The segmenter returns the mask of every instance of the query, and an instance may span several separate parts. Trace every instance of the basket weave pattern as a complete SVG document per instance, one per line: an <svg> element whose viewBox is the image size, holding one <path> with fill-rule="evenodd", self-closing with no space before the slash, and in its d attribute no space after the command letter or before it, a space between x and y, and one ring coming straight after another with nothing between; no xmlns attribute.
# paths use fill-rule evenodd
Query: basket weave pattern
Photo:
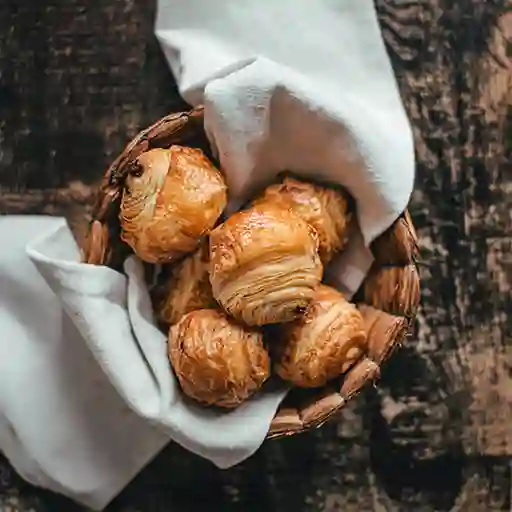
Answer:
<svg viewBox="0 0 512 512"><path fill-rule="evenodd" d="M267 438L273 438L295 434L322 424L341 408L369 382L373 382L379 377L381 365L404 339L415 315L419 300L419 278L415 262L418 255L418 241L409 215L406 210L393 225L372 244L371 249L375 258L373 266L355 300L364 320L367 333L367 353L337 383L332 383L318 390L292 390L272 421ZM120 230L118 216L124 180L130 169L131 163L143 152L159 147L163 148L176 144L201 148L212 160L203 128L203 109L199 107L191 111L166 116L137 135L108 169L102 182L92 214L92 219L88 238L83 249L83 261L90 264L103 265L120 270L124 260L131 251L119 238Z"/></svg>

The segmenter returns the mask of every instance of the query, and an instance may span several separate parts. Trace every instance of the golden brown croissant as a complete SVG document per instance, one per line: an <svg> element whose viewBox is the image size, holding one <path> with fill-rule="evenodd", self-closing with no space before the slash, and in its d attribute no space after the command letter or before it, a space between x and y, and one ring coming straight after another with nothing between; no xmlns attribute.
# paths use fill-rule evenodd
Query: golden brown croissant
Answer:
<svg viewBox="0 0 512 512"><path fill-rule="evenodd" d="M192 311L201 309L216 308L216 303L213 297L209 276L209 251L207 241L203 241L198 249L192 254L184 258L172 271L164 286L164 293L156 305L157 315L161 321L167 324L174 324L185 314Z"/></svg>
<svg viewBox="0 0 512 512"><path fill-rule="evenodd" d="M139 156L132 166L132 171L127 177L121 203L120 222L122 230L121 237L134 251L143 260L150 263L167 263L179 256L195 249L201 236L214 227L226 204L227 198L227 187L221 174L199 149L173 145L168 149L153 149Z"/></svg>
<svg viewBox="0 0 512 512"><path fill-rule="evenodd" d="M282 182L267 187L262 196L253 203L260 204L266 202L271 202L277 205L286 206L315 228L319 237L319 253L322 261L325 265L331 260L334 254L342 249L346 242L348 224L352 218L349 209L349 197L343 190L323 186L298 180L290 177L285 177Z"/></svg>
<svg viewBox="0 0 512 512"><path fill-rule="evenodd" d="M347 301L341 293L325 285L320 285L317 290L314 298L303 316L291 323L284 325L280 328L280 338L276 343L276 373L283 379L301 387L320 387L328 381L344 373L361 357L365 350L366 335L362 316L356 307Z"/></svg>
<svg viewBox="0 0 512 512"><path fill-rule="evenodd" d="M273 205L263 204L235 214L211 232L210 239L210 253L211 263L210 278L214 296L227 312L249 325L259 325L286 322L295 318L309 303L322 276L322 266L318 254L318 242L316 233L312 227L289 210L279 208Z"/></svg>
<svg viewBox="0 0 512 512"><path fill-rule="evenodd" d="M232 408L237 406L260 388L270 375L270 360L263 344L263 335L259 330L243 326L219 310L206 309L189 312L169 330L168 348L171 364L185 394L203 404Z"/></svg>

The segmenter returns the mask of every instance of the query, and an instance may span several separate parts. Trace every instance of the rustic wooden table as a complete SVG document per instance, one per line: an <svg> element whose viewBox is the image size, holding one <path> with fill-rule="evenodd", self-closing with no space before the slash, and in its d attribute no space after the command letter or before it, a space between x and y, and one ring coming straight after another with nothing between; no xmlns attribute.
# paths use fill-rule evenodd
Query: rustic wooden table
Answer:
<svg viewBox="0 0 512 512"><path fill-rule="evenodd" d="M266 443L256 455L236 468L224 472L174 446L170 446L109 506L108 511L143 512L212 510L227 511L465 511L469 512L511 510L512 402L512 116L512 2L508 0L377 0L377 5L385 39L415 133L417 153L417 184L410 208L422 241L422 308L413 336L386 369L377 390L368 390L334 421L319 430L294 438ZM137 131L161 116L183 106L151 31L155 6L145 0L55 0L40 2L5 0L0 5L0 212L65 215L72 220L84 218L97 181L108 164ZM19 479L4 459L0 458L0 511L71 512L82 509L65 499L34 488Z"/></svg>

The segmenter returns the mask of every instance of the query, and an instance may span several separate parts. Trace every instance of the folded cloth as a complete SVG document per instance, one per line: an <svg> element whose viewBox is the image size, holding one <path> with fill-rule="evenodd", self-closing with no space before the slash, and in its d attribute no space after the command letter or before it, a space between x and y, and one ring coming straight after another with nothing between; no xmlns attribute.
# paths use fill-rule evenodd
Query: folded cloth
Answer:
<svg viewBox="0 0 512 512"><path fill-rule="evenodd" d="M205 0L160 0L156 25L156 32L183 97L192 104L204 103L207 134L226 174L233 209L247 200L255 190L272 181L278 173L287 170L314 179L337 183L346 187L356 199L358 220L366 245L387 228L405 208L409 200L414 180L414 155L412 134L385 49L372 0L282 0L274 2L224 0L213 2Z"/></svg>
<svg viewBox="0 0 512 512"><path fill-rule="evenodd" d="M23 231L18 218L3 218L2 225L19 242L3 245L1 276L8 283L0 288L0 299L5 306L0 317L1 362L0 446L20 473L29 480L99 509L106 505L146 462L171 439L223 468L239 463L260 447L273 416L287 390L266 389L235 411L224 413L195 406L180 394L166 356L165 337L155 326L140 263L134 256L126 261L123 275L107 268L78 264L78 251L65 224L51 225L39 238L32 238L43 226ZM220 0L159 0L156 31L184 98L193 104L205 103L205 128L225 172L230 192L230 210L238 208L256 190L272 180L279 171L288 170L308 177L339 183L347 187L357 202L359 227L346 250L328 271L331 280L350 295L357 289L373 261L367 245L394 221L406 205L412 188L414 160L411 134L381 38L373 4L371 0L293 0L275 2ZM20 253L28 239L28 257Z"/></svg>
<svg viewBox="0 0 512 512"><path fill-rule="evenodd" d="M0 235L7 248L0 256L0 446L13 465L28 481L67 495L93 508L102 509L171 438L191 451L209 459L221 468L232 466L252 454L264 440L271 420L286 392L284 388L268 389L231 412L219 413L193 404L182 395L171 371L166 352L166 336L156 327L140 261L133 256L125 262L125 276L106 267L97 267L79 263L79 250L68 227L62 219L24 216L0 218Z"/></svg>
<svg viewBox="0 0 512 512"><path fill-rule="evenodd" d="M58 291L58 276L54 277L45 260L41 264L49 278L47 284L27 255L26 245L48 231L62 262L77 261L78 251L64 220L49 217L17 216L2 216L0 220L0 238L2 242L0 253L0 448L21 476L32 483L67 495L94 509L102 509L169 440L169 436L133 412L113 386L107 373L101 368L78 329L76 321L66 313L48 283ZM91 269L83 265L82 280L75 293L87 286L98 293L110 289L111 293L100 298L109 308L98 315L102 324L107 322L112 309L124 310L117 305L126 301L126 278L120 275L112 278L100 291L97 279L87 280ZM63 264L65 268L73 269L78 263Z"/></svg>

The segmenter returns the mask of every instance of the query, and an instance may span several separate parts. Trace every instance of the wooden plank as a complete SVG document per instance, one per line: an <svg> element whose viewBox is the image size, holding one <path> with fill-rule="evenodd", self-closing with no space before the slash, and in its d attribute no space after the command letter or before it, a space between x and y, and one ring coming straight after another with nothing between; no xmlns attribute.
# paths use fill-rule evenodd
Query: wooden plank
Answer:
<svg viewBox="0 0 512 512"><path fill-rule="evenodd" d="M421 274L423 283L422 308L413 336L386 369L377 390L360 397L335 421L305 436L266 443L254 457L237 467L223 472L172 444L108 508L112 511L220 510L225 511L469 511L510 510L511 407L511 290L512 132L512 15L504 12L512 6L511 0L376 0L384 36L414 133L417 153L417 184L411 208L422 246ZM155 39L151 37L154 9L139 0L122 2L72 0L62 3L0 2L0 213L65 215L81 236L97 180L130 137L162 115L183 107ZM34 489L20 481L0 457L0 510L80 510L67 500ZM198 495L198 489L206 492L207 502Z"/></svg>

